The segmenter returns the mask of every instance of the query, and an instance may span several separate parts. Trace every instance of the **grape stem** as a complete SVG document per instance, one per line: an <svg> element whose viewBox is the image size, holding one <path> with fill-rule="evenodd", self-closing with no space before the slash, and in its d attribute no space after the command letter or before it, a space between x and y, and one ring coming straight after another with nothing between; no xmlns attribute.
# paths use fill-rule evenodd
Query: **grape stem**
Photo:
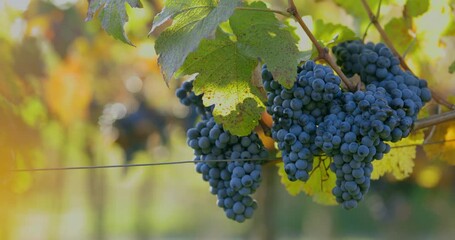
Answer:
<svg viewBox="0 0 455 240"><path fill-rule="evenodd" d="M318 52L317 59L323 59L338 75L346 86L350 91L355 91L356 88L349 80L344 74L331 56L326 48L322 47L315 37L303 21L297 9L293 0L288 0L288 7L287 12L294 17L294 18L299 24L316 48Z"/></svg>
<svg viewBox="0 0 455 240"><path fill-rule="evenodd" d="M447 112L435 115L425 118L417 120L414 124L413 130L417 130L425 128L444 123L450 121L454 121L455 119L455 111L451 111Z"/></svg>
<svg viewBox="0 0 455 240"><path fill-rule="evenodd" d="M272 137L271 129L267 124L261 116L261 120L260 118L259 123L263 131L265 136Z"/></svg>
<svg viewBox="0 0 455 240"><path fill-rule="evenodd" d="M379 22L376 15L374 14L366 1L367 0L361 0L361 2L363 6L366 11L371 23L375 26L377 30L386 44L391 50L395 56L397 56L403 69L407 70L413 73L405 61L403 57L399 54L394 45L383 28L382 27ZM430 90L431 92L434 100L438 103L452 110L455 110L455 105L450 103L437 92L431 89Z"/></svg>

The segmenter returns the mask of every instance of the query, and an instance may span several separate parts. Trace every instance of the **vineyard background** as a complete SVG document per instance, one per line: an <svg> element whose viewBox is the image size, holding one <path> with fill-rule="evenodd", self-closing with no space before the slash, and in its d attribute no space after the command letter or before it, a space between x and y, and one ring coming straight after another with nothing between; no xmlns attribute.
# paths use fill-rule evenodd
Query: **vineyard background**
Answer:
<svg viewBox="0 0 455 240"><path fill-rule="evenodd" d="M73 0L1 0L0 5L0 124L3 128L0 138L0 216L0 239L175 239L186 238L205 239L242 238L263 239L277 237L287 239L319 239L337 237L352 239L362 238L449 238L455 234L455 170L451 164L455 163L455 142L447 142L418 148L414 171L410 178L399 182L388 176L372 183L371 191L357 209L347 211L339 207L329 207L318 205L302 194L296 197L290 196L282 186L273 165L265 166L264 181L256 196L260 206L252 221L240 224L227 220L215 203L215 197L208 193L207 185L195 171L193 164L168 165L148 167L38 172L10 172L11 168L36 168L60 166L85 166L123 164L127 158L132 163L166 162L192 160L192 152L185 144L185 131L194 121L194 114L178 103L173 91L180 81L172 81L168 89L162 78L154 49L154 35L147 39L153 17L163 6L162 1L143 1L144 9L127 9L131 19L126 26L128 36L137 47L130 47L108 36L97 21L84 22L88 2ZM447 71L455 52L455 43L453 35L440 42L439 36L445 29L447 22L453 21L453 9L447 8L445 13L439 12L446 1L432 1L429 12L416 20L425 48L410 53L410 66L444 95L455 95L455 76ZM297 1L300 13L329 22L341 22L355 29L363 29L368 22L364 20L358 22L331 1ZM455 127L452 121L433 130L434 140L455 139ZM381 11L381 21L387 22L400 11L399 4L406 1L396 1L397 5L384 5ZM133 114L132 123L114 124L115 119ZM428 115L442 110L433 103L426 107ZM367 39L378 40L378 35L371 27ZM285 6L285 1L267 1L277 8Z"/></svg>

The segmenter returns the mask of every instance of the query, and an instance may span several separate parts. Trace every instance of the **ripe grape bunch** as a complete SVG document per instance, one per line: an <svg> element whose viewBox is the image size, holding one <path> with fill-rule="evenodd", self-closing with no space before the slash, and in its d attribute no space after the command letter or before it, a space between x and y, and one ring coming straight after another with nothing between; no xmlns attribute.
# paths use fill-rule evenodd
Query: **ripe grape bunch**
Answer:
<svg viewBox="0 0 455 240"><path fill-rule="evenodd" d="M224 210L227 217L238 222L242 222L252 217L254 211L257 207L257 203L251 196L259 186L261 181L261 159L266 159L268 154L257 134L253 133L247 136L239 137L225 131L221 125L216 123L212 115L212 108L203 106L202 99L202 95L195 95L192 89L192 80L182 84L181 88L177 89L176 94L182 104L195 107L202 118L201 122L197 123L196 127L192 128L187 131L187 143L194 150L196 165L196 171L202 175L203 180L209 183L211 193L217 196L217 205Z"/></svg>
<svg viewBox="0 0 455 240"><path fill-rule="evenodd" d="M308 61L303 67L298 69L298 74L297 79L294 85L291 89L287 89L281 86L278 82L274 81L272 75L264 65L262 72L264 87L268 93L267 112L272 115L273 119L272 135L273 139L277 141L278 147L282 152L283 160L288 178L292 181L300 180L305 182L309 177L309 173L313 168L313 159L314 155L321 154L321 149L317 147L314 143L317 127L324 119L324 116L329 112L328 104L341 95L340 82L339 77L335 76L330 68L325 66L315 64L313 61Z"/></svg>
<svg viewBox="0 0 455 240"><path fill-rule="evenodd" d="M374 44L370 42L365 44L358 40L345 42L338 45L333 48L334 53L337 58L337 64L340 65L344 73L348 76L352 76L357 73L364 84L383 88L387 91L386 98L388 105L397 113L401 120L400 125L388 141L396 142L409 135L412 123L417 119L417 114L426 102L431 101L431 93L425 80L419 79L408 71L403 71L399 66L399 59L393 55L389 48L382 43Z"/></svg>
<svg viewBox="0 0 455 240"><path fill-rule="evenodd" d="M398 60L384 44L364 44L360 41L350 41L334 46L333 51L337 57L337 62L348 77L358 73L366 89L353 92L343 91L340 87L340 80L329 67L317 64L308 60L298 71L298 76L292 88L286 89L273 79L272 75L264 65L262 72L264 87L267 92L267 112L272 115L273 120L272 135L282 153L286 173L290 181L307 181L313 168L313 156L324 154L333 158L330 168L336 175L336 186L331 190L337 201L346 209L355 208L369 190L371 173L373 170L372 161L382 159L384 154L390 152L390 147L385 141L396 142L409 135L420 108L432 98L426 82L401 69Z"/></svg>

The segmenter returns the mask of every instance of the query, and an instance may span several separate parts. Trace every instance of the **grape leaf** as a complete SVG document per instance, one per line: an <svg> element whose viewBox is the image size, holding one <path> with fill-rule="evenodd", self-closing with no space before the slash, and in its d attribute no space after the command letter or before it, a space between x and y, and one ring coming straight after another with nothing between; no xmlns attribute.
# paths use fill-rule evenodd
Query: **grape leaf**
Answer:
<svg viewBox="0 0 455 240"><path fill-rule="evenodd" d="M345 26L340 24L325 23L319 19L314 23L314 31L313 33L315 37L322 45L326 47L330 47L339 43L351 40L358 39L355 34L352 30ZM313 47L313 56L317 55L317 49Z"/></svg>
<svg viewBox="0 0 455 240"><path fill-rule="evenodd" d="M405 19L401 18L393 18L385 25L384 29L388 36L393 36L391 39L393 43L399 52L401 53L405 52L408 47L413 40L413 37L409 34L409 30L406 22Z"/></svg>
<svg viewBox="0 0 455 240"><path fill-rule="evenodd" d="M352 15L358 18L367 18L368 16L366 12L362 7L360 1L356 0L334 0L335 3L339 6L343 8L347 13ZM375 0L374 3L369 2L371 8L373 6L377 6L377 4L378 0Z"/></svg>
<svg viewBox="0 0 455 240"><path fill-rule="evenodd" d="M355 34L352 30L345 26L340 24L325 23L319 19L314 23L314 35L318 41L322 42L325 46L329 47L333 45L337 45L339 43L351 40L358 39Z"/></svg>
<svg viewBox="0 0 455 240"><path fill-rule="evenodd" d="M302 56L297 47L297 41L292 35L287 26L283 24L276 18L274 14L270 12L254 11L236 11L229 20L232 29L243 51L250 56L255 58L259 57L266 63L274 78L284 86L289 88L292 87L297 75L297 68ZM266 5L262 2L254 2L245 6L247 7L263 9L267 9Z"/></svg>
<svg viewBox="0 0 455 240"><path fill-rule="evenodd" d="M449 123L445 123L437 125L435 130L432 135L433 137L427 142L434 142L447 141L440 144L428 144L424 146L424 150L427 156L433 159L441 160L446 162L452 165L455 165L455 157L454 159L455 153L455 127L453 123L447 122Z"/></svg>
<svg viewBox="0 0 455 240"><path fill-rule="evenodd" d="M373 171L371 175L371 179L378 179L387 173L391 173L397 180L401 180L405 178L409 177L413 170L414 164L414 160L416 156L416 146L412 146L418 144L422 144L424 140L424 135L422 131L420 131L396 143L389 143L392 148L390 152L384 155L383 159L374 161L372 162L373 166Z"/></svg>
<svg viewBox="0 0 455 240"><path fill-rule="evenodd" d="M337 5L345 10L347 14L349 14L356 18L356 22L360 25L366 24L370 22L368 15L362 4L359 0L333 0L335 3ZM367 0L367 2L370 8L373 12L375 15L376 13L380 3L381 8L386 7L384 6L395 4L393 5L400 4L402 0L399 1L395 0Z"/></svg>
<svg viewBox="0 0 455 240"><path fill-rule="evenodd" d="M406 4L405 5L405 10L408 16L415 17L419 16L423 14L428 11L430 2L428 1L430 0L407 0Z"/></svg>
<svg viewBox="0 0 455 240"><path fill-rule="evenodd" d="M294 181L294 182L289 180L286 173L284 169L284 163L282 162L279 163L275 165L278 167L278 175L279 175L281 179L281 183L283 184L290 195L295 196L299 194L299 193L303 191L303 188L304 182L300 181Z"/></svg>
<svg viewBox="0 0 455 240"><path fill-rule="evenodd" d="M453 61L449 67L449 73L451 73L451 74L455 72L455 61Z"/></svg>
<svg viewBox="0 0 455 240"><path fill-rule="evenodd" d="M166 1L163 11L156 16L152 28L151 32L169 19L173 19L172 25L164 30L160 35L156 41L155 46L156 53L159 54L158 62L162 69L162 73L167 84L176 71L181 67L189 53L195 50L198 46L202 39L206 38L215 31L218 25L222 22L226 21L232 14L235 8L240 4L241 0L195 0L191 1L185 0L175 0L171 1Z"/></svg>
<svg viewBox="0 0 455 240"><path fill-rule="evenodd" d="M284 170L284 163L276 164L279 168L278 173L281 178L282 183L291 195L295 196L301 192L305 192L308 196L312 196L313 201L319 204L328 205L336 205L337 203L335 198L332 193L332 189L336 186L336 177L334 173L329 169L331 158L327 157L316 157L314 160L314 169L310 173L310 178L307 182L303 182L299 181L293 182L288 179L286 174Z"/></svg>
<svg viewBox="0 0 455 240"><path fill-rule="evenodd" d="M89 0L89 6L87 14L86 21L92 20L96 12L99 11L98 17L102 24L102 26L105 31L116 39L120 40L125 43L133 45L127 36L124 30L124 25L128 20L128 16L126 12L125 4L128 3L132 7L138 8L142 8L141 0Z"/></svg>
<svg viewBox="0 0 455 240"><path fill-rule="evenodd" d="M253 129L257 125L261 115L265 108L261 98L261 94L257 88L252 84L252 73L258 63L257 59L242 55L239 48L239 44L229 39L227 35L218 30L216 39L212 40L203 39L197 50L189 54L178 74L190 74L199 73L194 84L194 92L197 94L204 94L203 99L205 106L215 105L213 112L215 121L222 124L225 129L236 135L240 136L250 134Z"/></svg>
<svg viewBox="0 0 455 240"><path fill-rule="evenodd" d="M343 8L347 13L352 15L357 18L361 18L365 19L369 17L368 16L360 1L358 0L334 0L335 3L339 6ZM367 3L374 13L376 13L376 10L381 0L368 0ZM395 1L393 0L382 0L381 5L382 7L386 4L392 3Z"/></svg>

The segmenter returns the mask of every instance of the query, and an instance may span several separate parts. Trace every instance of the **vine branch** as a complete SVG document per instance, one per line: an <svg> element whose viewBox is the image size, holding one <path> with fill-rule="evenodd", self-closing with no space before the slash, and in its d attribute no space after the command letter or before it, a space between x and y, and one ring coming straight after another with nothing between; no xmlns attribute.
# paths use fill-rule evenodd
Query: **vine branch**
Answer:
<svg viewBox="0 0 455 240"><path fill-rule="evenodd" d="M435 115L425 118L417 120L414 124L413 130L417 130L425 128L444 123L450 121L454 121L455 119L455 111L451 111L447 112Z"/></svg>
<svg viewBox="0 0 455 240"><path fill-rule="evenodd" d="M365 30L362 40L363 41L365 41L366 37L368 33L368 31L372 24L372 22L371 20ZM381 6L382 4L382 0L380 0L378 4L378 6L376 14L376 18L378 19L380 15Z"/></svg>
<svg viewBox="0 0 455 240"><path fill-rule="evenodd" d="M356 88L349 80L344 74L325 48L324 49L303 21L297 9L293 0L288 0L288 7L287 12L294 17L295 20L297 21L316 48L318 52L318 56L317 59L323 59L338 75L346 86L350 91L355 91Z"/></svg>
<svg viewBox="0 0 455 240"><path fill-rule="evenodd" d="M234 9L238 10L253 11L266 12L270 12L282 15L286 17L291 17L291 15L287 12L282 11L278 10L270 9L254 8L248 7L237 7Z"/></svg>
<svg viewBox="0 0 455 240"><path fill-rule="evenodd" d="M397 56L403 69L407 70L414 74L407 64L402 56L398 52L394 46L394 45L390 39L387 34L378 21L377 16L373 13L366 0L361 0L361 2L363 6L366 11L371 23L375 26L377 30L386 44L390 49L395 56ZM440 94L435 91L431 89L430 90L431 92L434 100L440 104L443 105L452 110L455 110L455 105L452 104L442 97L441 98Z"/></svg>

